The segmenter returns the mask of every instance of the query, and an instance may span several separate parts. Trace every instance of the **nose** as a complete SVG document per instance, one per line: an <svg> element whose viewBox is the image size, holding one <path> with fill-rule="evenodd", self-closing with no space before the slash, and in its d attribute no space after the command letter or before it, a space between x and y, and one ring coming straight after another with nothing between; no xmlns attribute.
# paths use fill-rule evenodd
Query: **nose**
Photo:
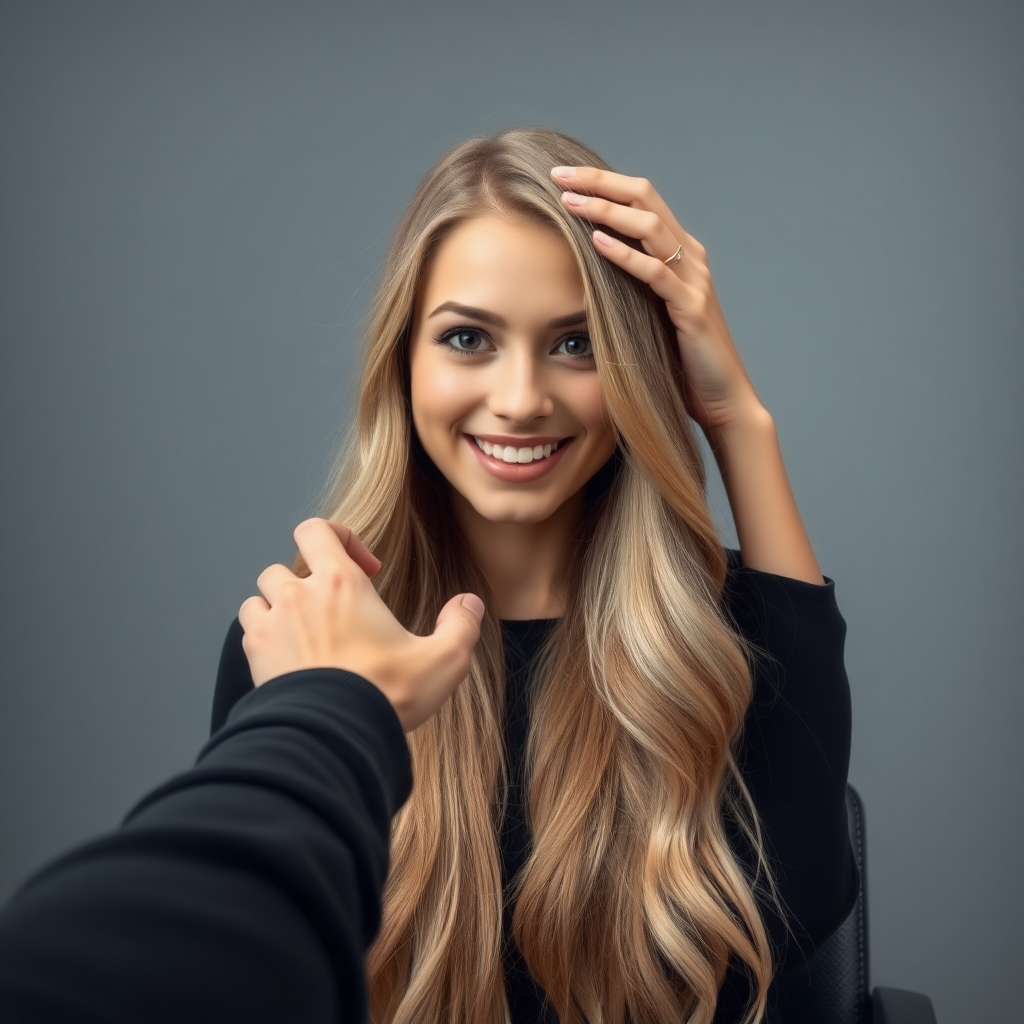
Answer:
<svg viewBox="0 0 1024 1024"><path fill-rule="evenodd" d="M518 425L526 425L539 418L550 416L554 409L554 404L544 371L538 364L534 354L526 350L528 346L515 347L494 364L488 403L490 412L497 417L506 419Z"/></svg>

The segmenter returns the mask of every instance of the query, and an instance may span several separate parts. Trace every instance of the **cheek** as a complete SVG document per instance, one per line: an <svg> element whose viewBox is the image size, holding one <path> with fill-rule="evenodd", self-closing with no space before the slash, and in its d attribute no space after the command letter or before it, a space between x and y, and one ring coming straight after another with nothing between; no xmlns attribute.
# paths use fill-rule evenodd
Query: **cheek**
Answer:
<svg viewBox="0 0 1024 1024"><path fill-rule="evenodd" d="M444 362L435 361L427 354L413 360L410 369L410 384L413 419L418 428L437 429L440 421L447 423L463 416L468 395L464 375L459 374L458 368Z"/></svg>

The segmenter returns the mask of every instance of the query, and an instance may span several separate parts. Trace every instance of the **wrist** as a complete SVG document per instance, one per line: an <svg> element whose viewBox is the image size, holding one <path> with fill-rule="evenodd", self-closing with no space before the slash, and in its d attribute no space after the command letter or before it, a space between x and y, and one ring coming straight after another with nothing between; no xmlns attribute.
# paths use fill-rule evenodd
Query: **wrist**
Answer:
<svg viewBox="0 0 1024 1024"><path fill-rule="evenodd" d="M755 398L741 406L715 426L703 430L708 441L714 449L722 442L735 438L771 434L775 429L774 419L766 408Z"/></svg>

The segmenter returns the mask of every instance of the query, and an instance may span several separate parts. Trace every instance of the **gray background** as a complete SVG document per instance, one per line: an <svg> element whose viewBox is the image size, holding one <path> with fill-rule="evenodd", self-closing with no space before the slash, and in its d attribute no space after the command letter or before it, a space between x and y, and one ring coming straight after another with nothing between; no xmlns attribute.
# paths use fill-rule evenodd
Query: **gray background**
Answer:
<svg viewBox="0 0 1024 1024"><path fill-rule="evenodd" d="M704 244L730 329L761 398L776 418L791 481L817 554L849 626L846 653L855 709L851 780L866 800L870 864L871 982L928 992L941 1022L1021 1019L1012 979L1023 959L1021 870L1021 559L1022 7L1014 4L504 3L347 5L320 3L32 3L0 8L2 431L2 614L0 618L0 899L52 856L114 825L143 792L191 763L205 736L223 633L265 565L292 558L291 528L310 512L336 439L351 411L353 346L390 232L423 172L449 143L518 122L539 122L576 134L623 172L651 178L687 229ZM708 454L715 506L728 543L736 544L723 488Z"/></svg>

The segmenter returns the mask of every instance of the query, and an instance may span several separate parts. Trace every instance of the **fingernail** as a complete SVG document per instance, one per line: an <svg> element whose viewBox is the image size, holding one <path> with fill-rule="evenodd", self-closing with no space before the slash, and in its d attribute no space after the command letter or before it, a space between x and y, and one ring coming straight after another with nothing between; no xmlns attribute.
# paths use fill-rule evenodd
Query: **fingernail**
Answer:
<svg viewBox="0 0 1024 1024"><path fill-rule="evenodd" d="M613 244L614 240L612 237L599 230L595 230L593 233L594 240L603 244L608 245Z"/></svg>
<svg viewBox="0 0 1024 1024"><path fill-rule="evenodd" d="M576 176L575 167L558 165L552 168L551 172L552 176L560 178L571 178Z"/></svg>
<svg viewBox="0 0 1024 1024"><path fill-rule="evenodd" d="M481 621L484 613L484 605L481 599L476 594L465 594L460 602L462 606L467 608L472 611L479 621Z"/></svg>
<svg viewBox="0 0 1024 1024"><path fill-rule="evenodd" d="M577 193L569 192L563 192L562 197L564 201L571 205L578 206L586 205L589 197L581 195Z"/></svg>

